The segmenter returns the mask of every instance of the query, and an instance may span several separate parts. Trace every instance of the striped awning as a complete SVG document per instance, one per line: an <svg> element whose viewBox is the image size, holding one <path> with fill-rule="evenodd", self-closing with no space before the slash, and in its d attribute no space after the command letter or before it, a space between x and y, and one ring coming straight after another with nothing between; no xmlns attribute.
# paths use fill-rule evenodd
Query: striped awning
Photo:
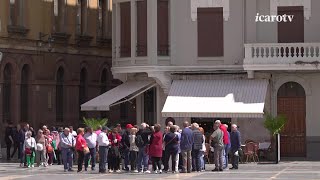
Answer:
<svg viewBox="0 0 320 180"><path fill-rule="evenodd" d="M263 117L263 113L266 95L268 84L268 80L253 80L175 80L172 84L169 93L162 111L162 117L198 117L231 118L237 117L238 118L259 118Z"/></svg>
<svg viewBox="0 0 320 180"><path fill-rule="evenodd" d="M130 100L153 87L156 86L156 82L150 81L128 81L114 88L95 98L81 105L81 111L109 111L111 106L125 102Z"/></svg>

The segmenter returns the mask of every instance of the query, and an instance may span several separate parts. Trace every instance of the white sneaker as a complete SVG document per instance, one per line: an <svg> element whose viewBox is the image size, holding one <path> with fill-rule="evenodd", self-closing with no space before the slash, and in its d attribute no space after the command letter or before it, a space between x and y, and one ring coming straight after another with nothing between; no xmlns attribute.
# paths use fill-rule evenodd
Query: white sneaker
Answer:
<svg viewBox="0 0 320 180"><path fill-rule="evenodd" d="M110 168L109 173L113 173L113 169L112 171Z"/></svg>
<svg viewBox="0 0 320 180"><path fill-rule="evenodd" d="M158 174L158 170L156 170L152 173L157 174Z"/></svg>
<svg viewBox="0 0 320 180"><path fill-rule="evenodd" d="M116 173L121 173L121 170L116 170Z"/></svg>
<svg viewBox="0 0 320 180"><path fill-rule="evenodd" d="M159 174L162 174L162 170L159 170Z"/></svg>
<svg viewBox="0 0 320 180"><path fill-rule="evenodd" d="M139 171L138 170L134 170L133 173L138 173Z"/></svg>
<svg viewBox="0 0 320 180"><path fill-rule="evenodd" d="M147 171L144 171L144 173L149 173L147 174L152 173L148 170L145 170Z"/></svg>
<svg viewBox="0 0 320 180"><path fill-rule="evenodd" d="M34 165L31 165L32 168L34 168Z"/></svg>
<svg viewBox="0 0 320 180"><path fill-rule="evenodd" d="M22 163L21 162L20 167L24 167L24 164Z"/></svg>

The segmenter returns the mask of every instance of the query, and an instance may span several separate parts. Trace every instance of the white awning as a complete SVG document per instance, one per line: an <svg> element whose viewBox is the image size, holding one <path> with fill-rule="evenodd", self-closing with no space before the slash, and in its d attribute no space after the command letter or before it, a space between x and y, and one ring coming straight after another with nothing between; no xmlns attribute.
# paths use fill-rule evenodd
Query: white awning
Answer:
<svg viewBox="0 0 320 180"><path fill-rule="evenodd" d="M81 111L106 111L110 110L110 106L112 106L132 99L144 92L157 85L156 84L156 83L152 81L128 81L114 88L95 98L81 105ZM123 101L119 101L123 99L125 99Z"/></svg>
<svg viewBox="0 0 320 180"><path fill-rule="evenodd" d="M227 118L231 118L235 117L242 118L259 118L263 117L263 113L266 95L268 84L268 80L175 80L171 86L169 93L162 111L162 117L204 117Z"/></svg>

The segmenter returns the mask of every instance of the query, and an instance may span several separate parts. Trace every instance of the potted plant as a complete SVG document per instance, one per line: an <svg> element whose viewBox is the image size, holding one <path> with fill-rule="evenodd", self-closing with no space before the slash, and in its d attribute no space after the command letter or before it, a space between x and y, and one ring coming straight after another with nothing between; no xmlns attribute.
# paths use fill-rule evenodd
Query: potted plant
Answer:
<svg viewBox="0 0 320 180"><path fill-rule="evenodd" d="M271 159L273 160L277 160L278 149L277 144L278 144L277 142L278 138L277 137L285 125L287 120L285 116L282 115L276 116L275 117L269 114L267 114L264 122L264 126L270 133L271 143L270 148L271 154Z"/></svg>
<svg viewBox="0 0 320 180"><path fill-rule="evenodd" d="M108 120L109 119L103 118L105 119L88 118L88 119L84 117L83 119L84 123L87 127L91 127L94 129L92 130L97 130L99 126L105 126L107 124Z"/></svg>

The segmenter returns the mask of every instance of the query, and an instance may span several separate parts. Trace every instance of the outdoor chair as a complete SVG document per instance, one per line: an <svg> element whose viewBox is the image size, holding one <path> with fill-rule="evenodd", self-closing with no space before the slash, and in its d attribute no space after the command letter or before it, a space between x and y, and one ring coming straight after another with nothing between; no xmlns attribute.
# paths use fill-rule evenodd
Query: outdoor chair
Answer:
<svg viewBox="0 0 320 180"><path fill-rule="evenodd" d="M246 163L248 163L249 159L251 163L253 161L256 162L256 154L255 156L256 152L255 154L256 149L256 145L254 142L250 142L246 144L244 151L244 155L246 159Z"/></svg>

